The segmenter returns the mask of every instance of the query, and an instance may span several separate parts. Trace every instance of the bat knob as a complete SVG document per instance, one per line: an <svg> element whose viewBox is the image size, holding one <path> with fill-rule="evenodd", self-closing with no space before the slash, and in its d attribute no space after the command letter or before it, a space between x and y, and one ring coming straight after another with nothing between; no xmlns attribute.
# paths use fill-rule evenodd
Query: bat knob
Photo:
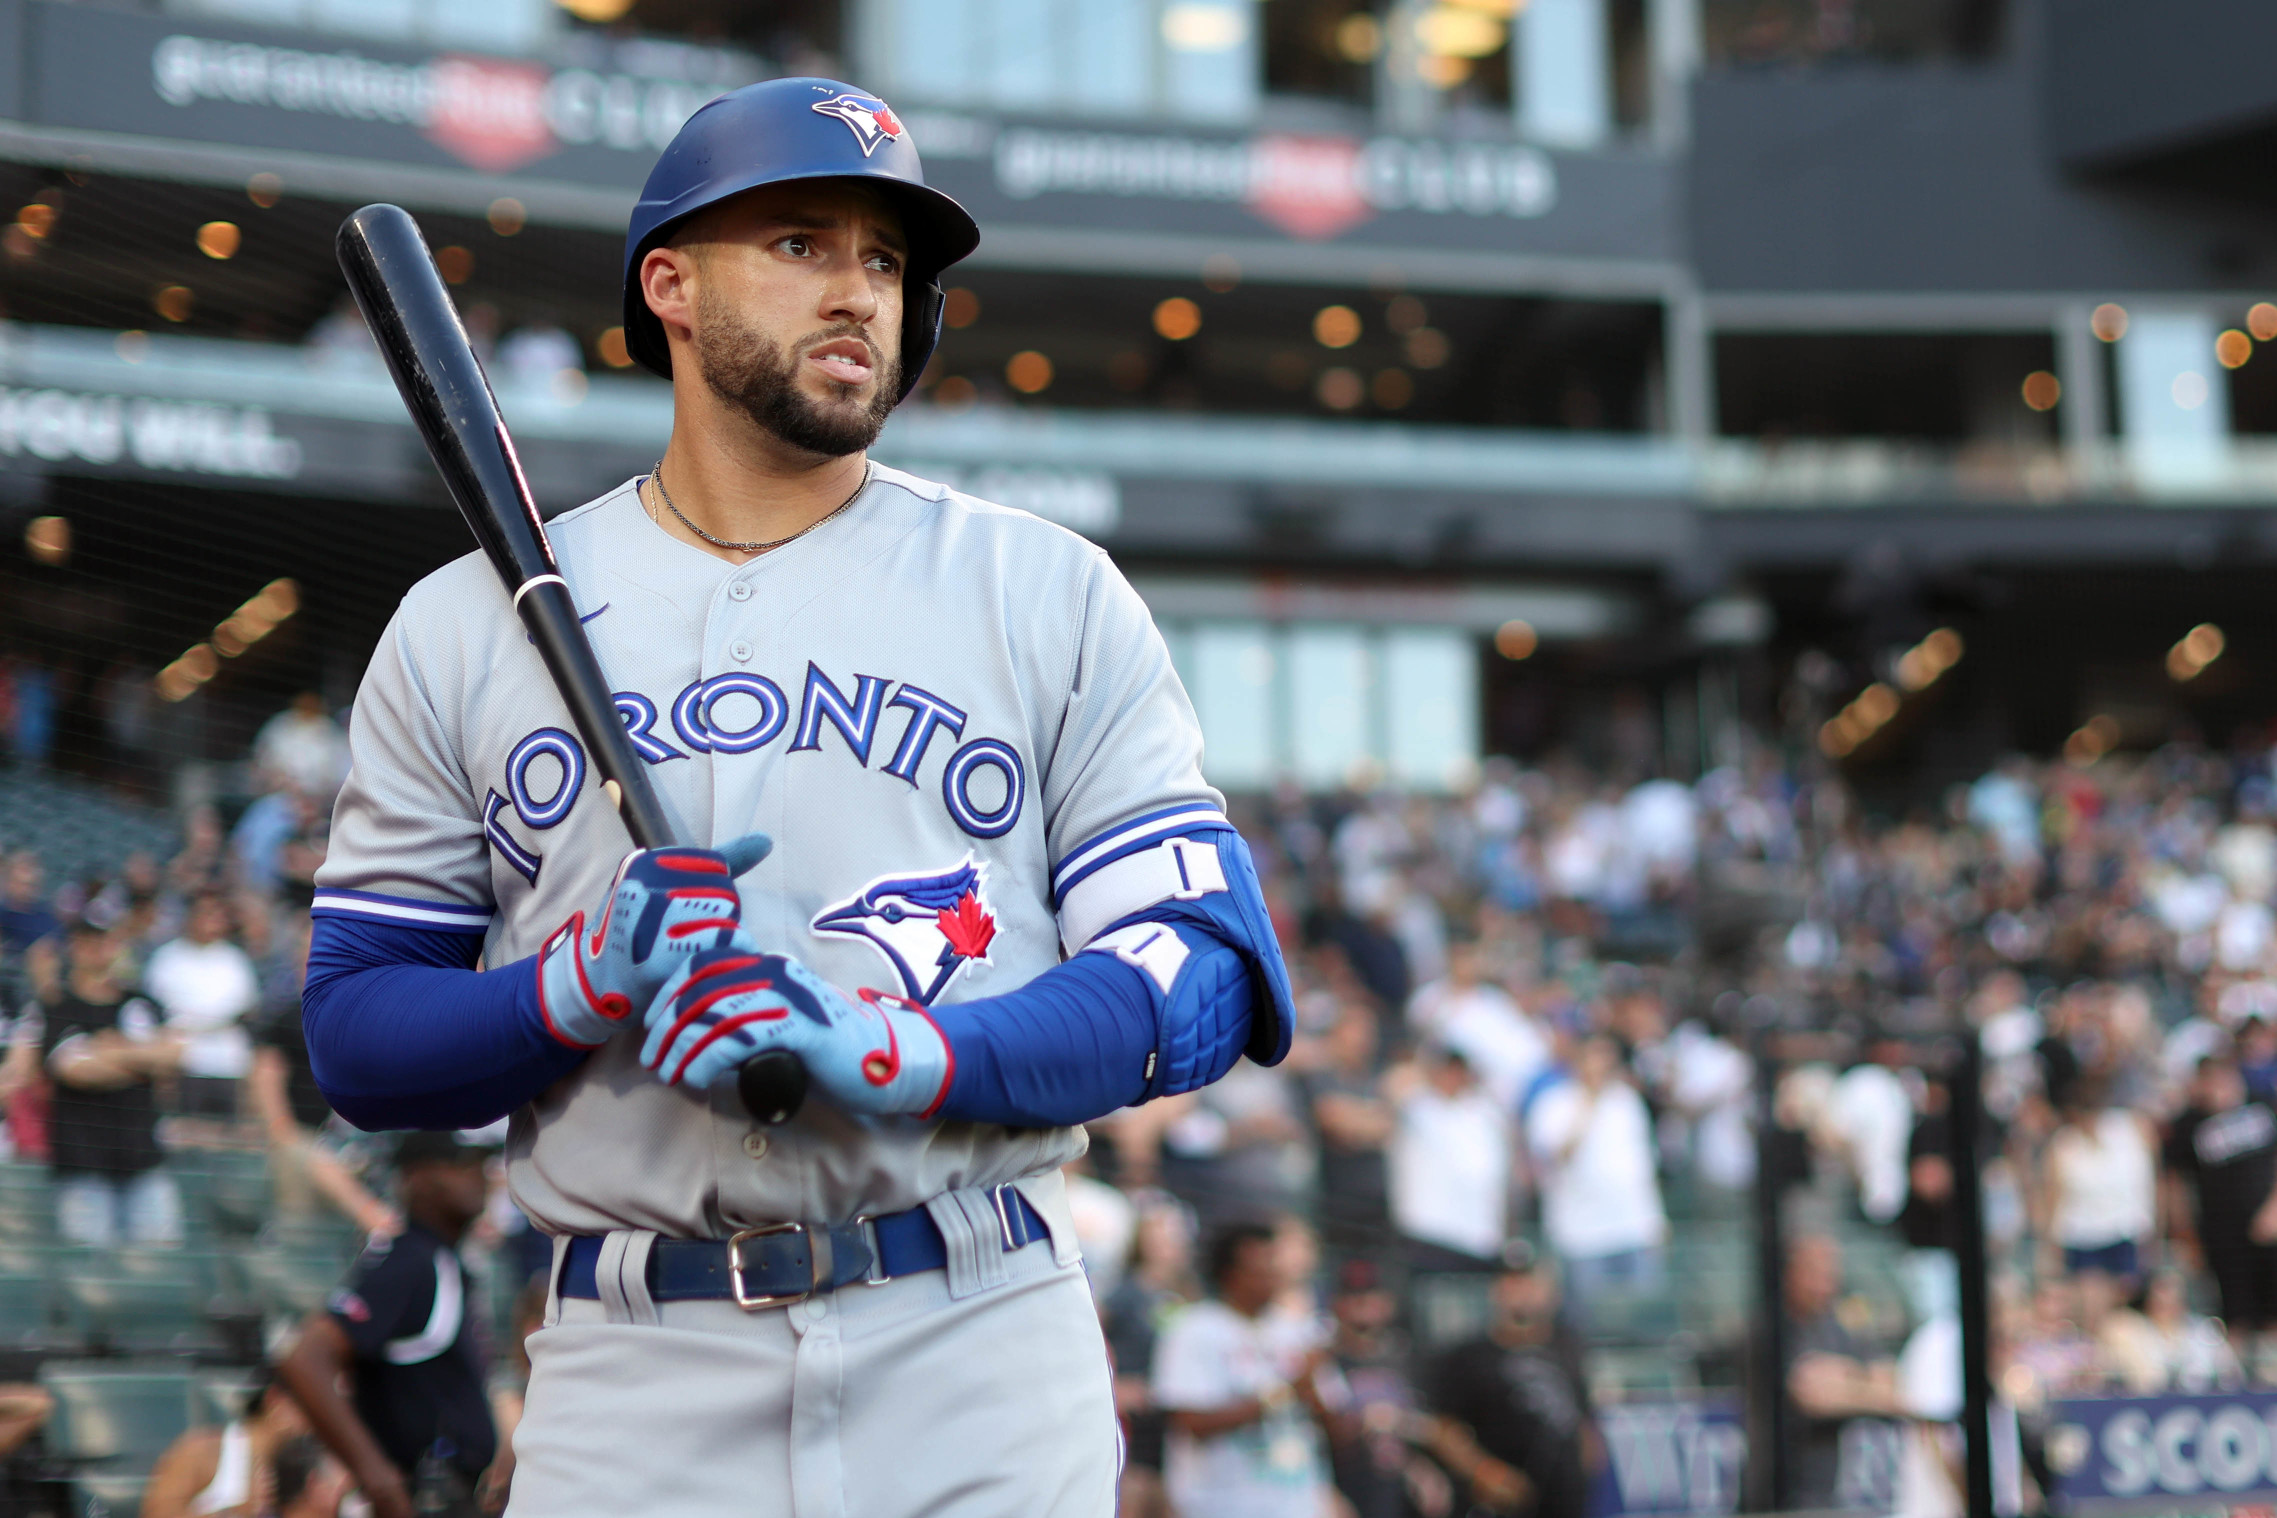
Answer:
<svg viewBox="0 0 2277 1518"><path fill-rule="evenodd" d="M755 1055L741 1066L737 1078L737 1091L742 1106L756 1122L771 1126L787 1122L797 1114L807 1095L808 1075L804 1064L796 1055L784 1050L773 1050Z"/></svg>

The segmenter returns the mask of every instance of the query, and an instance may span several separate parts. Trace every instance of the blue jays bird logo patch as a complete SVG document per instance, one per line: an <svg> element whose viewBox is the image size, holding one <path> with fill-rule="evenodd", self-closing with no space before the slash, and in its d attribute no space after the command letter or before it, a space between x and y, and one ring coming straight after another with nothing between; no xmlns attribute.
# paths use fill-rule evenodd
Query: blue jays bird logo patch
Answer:
<svg viewBox="0 0 2277 1518"><path fill-rule="evenodd" d="M850 93L842 93L811 105L814 112L842 120L854 134L866 159L872 156L877 148L887 140L902 137L906 129L885 102L878 98Z"/></svg>
<svg viewBox="0 0 2277 1518"><path fill-rule="evenodd" d="M997 924L983 896L982 869L969 855L957 867L941 872L884 876L873 881L854 897L824 910L809 925L814 932L864 938L884 956L900 977L902 995L929 1006L968 962L986 962Z"/></svg>

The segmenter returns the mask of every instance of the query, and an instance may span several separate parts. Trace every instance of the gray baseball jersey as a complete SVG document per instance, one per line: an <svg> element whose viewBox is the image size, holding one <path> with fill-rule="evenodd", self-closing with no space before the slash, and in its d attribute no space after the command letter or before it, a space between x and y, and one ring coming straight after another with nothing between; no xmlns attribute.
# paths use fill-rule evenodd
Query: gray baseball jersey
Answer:
<svg viewBox="0 0 2277 1518"><path fill-rule="evenodd" d="M1221 798L1201 781L1199 727L1145 607L1101 550L1059 526L878 467L851 507L805 536L739 567L678 541L649 520L631 482L553 521L549 535L634 744L688 839L719 844L756 829L775 838L774 854L739 881L748 931L846 989L875 986L928 1002L981 998L1018 987L1062 957L1052 884L1106 849L1218 813ZM628 842L533 647L484 559L471 553L413 587L377 648L352 715L352 769L339 801L318 897L330 909L397 923L487 921L486 964L528 957L575 911L595 911ZM995 1185L1059 1165L1082 1149L1079 1131L847 1117L819 1098L782 1129L758 1132L727 1087L709 1096L666 1087L637 1065L638 1039L621 1036L512 1119L508 1153L515 1200L544 1229L586 1234L626 1228L705 1237L772 1220L838 1221L911 1207L953 1188Z"/></svg>

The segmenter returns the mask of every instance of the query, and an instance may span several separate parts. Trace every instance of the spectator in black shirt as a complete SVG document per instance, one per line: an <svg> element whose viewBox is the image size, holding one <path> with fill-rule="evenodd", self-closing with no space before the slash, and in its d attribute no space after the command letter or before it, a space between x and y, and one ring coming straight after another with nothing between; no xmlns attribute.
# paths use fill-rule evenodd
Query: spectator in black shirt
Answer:
<svg viewBox="0 0 2277 1518"><path fill-rule="evenodd" d="M57 1231L70 1242L93 1246L177 1243L183 1238L180 1193L164 1170L156 1130L159 1117L153 1081L176 1068L180 1041L164 1029L157 1007L122 987L115 976L121 956L111 920L93 903L66 925L64 961L56 987L19 1022L2 1085L12 1092L30 1083L43 1065L53 1084L47 1120L51 1167L56 1177Z"/></svg>
<svg viewBox="0 0 2277 1518"><path fill-rule="evenodd" d="M410 1518L414 1512L464 1518L474 1511L473 1494L497 1454L497 1436L486 1392L484 1356L474 1315L466 1310L474 1295L455 1246L483 1211L487 1196L486 1151L465 1146L449 1133L414 1133L402 1138L396 1158L406 1227L398 1237L373 1243L324 1311L311 1316L279 1370L319 1436L349 1470L378 1518Z"/></svg>
<svg viewBox="0 0 2277 1518"><path fill-rule="evenodd" d="M1873 1354L1841 1321L1835 1309L1844 1282L1841 1247L1830 1236L1805 1235L1790 1242L1785 1263L1784 1391L1788 1400L1787 1439L1788 1506L1801 1510L1868 1507L1876 1472L1869 1450L1894 1443L1895 1420L1905 1415L1893 1360Z"/></svg>
<svg viewBox="0 0 2277 1518"><path fill-rule="evenodd" d="M1377 1058L1378 1032L1375 1012L1361 997L1347 997L1322 1043L1323 1061L1296 1078L1318 1149L1318 1214L1324 1246L1337 1259L1382 1251L1390 1236L1386 1145L1397 1125L1396 1113L1383 1096Z"/></svg>
<svg viewBox="0 0 2277 1518"><path fill-rule="evenodd" d="M1953 1205L1954 1177L1950 1161L1951 1133L1949 1092L1942 1081L1929 1082L1907 1146L1907 1196L1895 1222L1909 1249L1903 1263L1905 1289L1915 1318L1921 1322L1958 1312L1958 1271L1954 1252L1957 1214Z"/></svg>
<svg viewBox="0 0 2277 1518"><path fill-rule="evenodd" d="M1484 1336L1448 1350L1431 1369L1425 1387L1427 1404L1439 1417L1428 1444L1448 1470L1468 1488L1473 1504L1496 1513L1526 1513L1529 1518L1582 1518L1596 1437L1577 1344L1559 1314L1560 1295L1555 1273L1523 1243L1512 1244L1492 1287L1492 1318Z"/></svg>
<svg viewBox="0 0 2277 1518"><path fill-rule="evenodd" d="M2164 1158L2171 1184L2196 1201L2192 1210L2170 1192L2168 1214L2177 1236L2188 1238L2192 1223L2199 1248L2219 1290L2222 1316L2241 1358L2251 1364L2251 1340L2277 1328L2277 1114L2263 1101L2249 1100L2242 1076L2233 1058L2218 1056L2200 1061L2192 1083L2190 1104L2175 1118L2166 1140Z"/></svg>

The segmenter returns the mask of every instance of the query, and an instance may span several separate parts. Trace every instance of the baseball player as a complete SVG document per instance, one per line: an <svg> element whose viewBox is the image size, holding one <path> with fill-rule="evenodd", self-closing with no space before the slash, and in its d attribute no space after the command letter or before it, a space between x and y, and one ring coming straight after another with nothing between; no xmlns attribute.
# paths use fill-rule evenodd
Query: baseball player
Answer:
<svg viewBox="0 0 2277 1518"><path fill-rule="evenodd" d="M507 597L475 554L415 586L377 647L355 709L353 757L318 895L305 1016L315 1073L336 1109L365 1127L465 1128L509 1114L513 1195L555 1242L551 1295L517 1445L512 1513L1020 1518L1112 1512L1118 1452L1108 1370L1059 1177L1090 1119L1286 1052L1290 993L1249 854L1200 774L1197 723L1144 606L1102 552L1060 527L870 462L865 451L938 342L942 272L978 244L970 216L924 181L907 129L883 101L838 82L800 77L750 86L703 107L662 155L633 213L623 270L627 347L674 386L674 431L658 468L553 521L550 535L630 737L682 831L715 846L634 852ZM778 1048L804 1059L815 1095L794 1122L765 1129L735 1099L738 1066Z"/></svg>

